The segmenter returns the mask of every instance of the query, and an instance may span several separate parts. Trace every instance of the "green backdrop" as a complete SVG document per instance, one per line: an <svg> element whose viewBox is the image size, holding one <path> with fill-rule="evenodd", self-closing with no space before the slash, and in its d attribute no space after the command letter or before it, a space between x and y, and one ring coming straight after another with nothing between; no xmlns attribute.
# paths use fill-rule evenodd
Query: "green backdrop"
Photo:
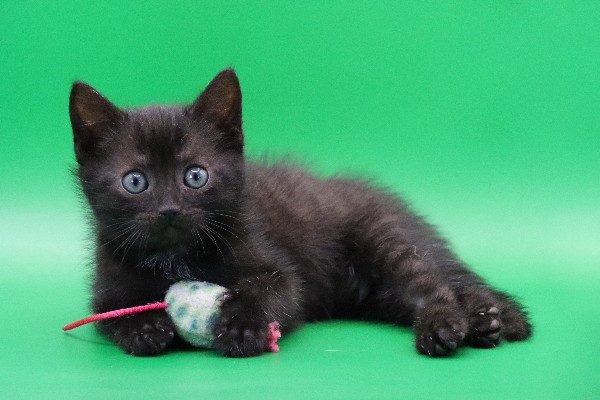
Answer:
<svg viewBox="0 0 600 400"><path fill-rule="evenodd" d="M350 2L345 1L261 2L144 2L3 1L0 7L0 323L0 397L8 399L183 397L260 399L413 398L600 398L599 302L600 252L600 3L596 1ZM343 172L370 176L400 192L446 234L464 259L493 283L518 295L531 311L536 335L529 341L488 350L463 349L451 359L428 359L415 353L410 329L347 321L310 324L281 340L281 353L241 360L224 359L205 351L181 351L150 359L127 357L87 326L64 335L60 326L87 314L88 253L83 209L68 171L74 162L67 109L69 86L74 79L86 80L119 105L130 106L153 102L189 102L225 65L237 68L244 94L244 124L250 155L292 153L313 163L319 173Z"/></svg>

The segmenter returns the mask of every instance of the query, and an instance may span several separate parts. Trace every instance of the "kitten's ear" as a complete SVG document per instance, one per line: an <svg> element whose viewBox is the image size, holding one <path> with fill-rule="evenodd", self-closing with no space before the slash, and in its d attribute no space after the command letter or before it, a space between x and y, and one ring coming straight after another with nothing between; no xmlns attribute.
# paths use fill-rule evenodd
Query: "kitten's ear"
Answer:
<svg viewBox="0 0 600 400"><path fill-rule="evenodd" d="M228 134L226 139L229 140L231 145L239 146L243 146L242 121L242 106L241 91L238 78L233 69L225 69L217 74L191 106L191 112L192 118L200 120L207 120L215 124L219 129Z"/></svg>
<svg viewBox="0 0 600 400"><path fill-rule="evenodd" d="M94 153L94 150L102 139L107 136L110 132L124 117L124 113L92 87L84 82L75 82L72 87L70 95L69 111L73 134L76 159L79 164L81 164Z"/></svg>

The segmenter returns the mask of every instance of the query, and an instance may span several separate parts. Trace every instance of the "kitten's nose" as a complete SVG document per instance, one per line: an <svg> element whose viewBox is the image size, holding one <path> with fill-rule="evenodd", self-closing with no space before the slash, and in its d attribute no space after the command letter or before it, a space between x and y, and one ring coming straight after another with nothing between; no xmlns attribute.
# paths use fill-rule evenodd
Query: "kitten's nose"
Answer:
<svg viewBox="0 0 600 400"><path fill-rule="evenodd" d="M169 209L164 209L159 211L159 214L164 217L168 218L172 218L179 214L180 212L180 210L175 208L167 208Z"/></svg>

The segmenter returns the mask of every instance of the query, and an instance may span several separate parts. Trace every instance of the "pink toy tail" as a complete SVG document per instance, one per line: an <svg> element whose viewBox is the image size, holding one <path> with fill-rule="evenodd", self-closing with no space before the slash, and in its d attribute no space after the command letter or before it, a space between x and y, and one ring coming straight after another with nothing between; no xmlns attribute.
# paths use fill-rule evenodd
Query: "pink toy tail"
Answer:
<svg viewBox="0 0 600 400"><path fill-rule="evenodd" d="M167 302L156 302L142 306L139 306L121 309L98 314L95 314L79 320L66 325L62 328L64 332L88 323L100 320L122 316L141 312L146 311L160 309L167 309Z"/></svg>
<svg viewBox="0 0 600 400"><path fill-rule="evenodd" d="M278 322L274 321L268 324L268 328L267 339L265 347L266 351L273 352L279 352L279 347L277 343L278 339L281 338L281 333L279 328L280 326Z"/></svg>

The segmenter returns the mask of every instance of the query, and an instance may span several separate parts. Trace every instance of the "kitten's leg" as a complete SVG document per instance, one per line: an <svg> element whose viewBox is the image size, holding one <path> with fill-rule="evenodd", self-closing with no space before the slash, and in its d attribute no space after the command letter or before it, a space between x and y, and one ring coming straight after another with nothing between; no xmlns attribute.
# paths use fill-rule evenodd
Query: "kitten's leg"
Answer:
<svg viewBox="0 0 600 400"><path fill-rule="evenodd" d="M415 344L418 352L434 357L441 357L453 354L462 343L468 331L468 320L457 299L454 292L432 264L418 255L417 249L412 246L403 250L395 249L382 254L383 260L381 272L381 282L375 296L378 317L387 320L397 323L412 322L415 332Z"/></svg>
<svg viewBox="0 0 600 400"><path fill-rule="evenodd" d="M521 306L507 294L488 287L480 277L470 271L449 252L438 247L435 257L427 251L394 238L402 237L401 230L389 225L386 229L375 231L372 242L378 244L373 251L365 254L372 254L375 267L379 272L380 279L375 286L375 306L380 314L377 317L399 323L403 321L413 323L415 329L417 351L432 356L444 356L452 354L463 342L475 347L494 347L501 339L512 340L522 340L531 335L531 327ZM437 260L444 260L445 264L441 266Z"/></svg>
<svg viewBox="0 0 600 400"><path fill-rule="evenodd" d="M269 323L274 321L278 322L283 330L290 330L298 319L300 308L298 302L297 285L290 273L286 274L278 270L268 272L257 273L243 278L229 289L221 306L220 314L213 329L216 349L223 355L231 357L247 357L259 355L264 352Z"/></svg>
<svg viewBox="0 0 600 400"><path fill-rule="evenodd" d="M469 315L469 331L466 338L466 343L474 347L486 348L494 347L500 343L501 339L512 341L525 339L531 335L531 326L527 320L526 314L518 303L507 294L490 288L484 285L475 285L458 289L460 302Z"/></svg>

